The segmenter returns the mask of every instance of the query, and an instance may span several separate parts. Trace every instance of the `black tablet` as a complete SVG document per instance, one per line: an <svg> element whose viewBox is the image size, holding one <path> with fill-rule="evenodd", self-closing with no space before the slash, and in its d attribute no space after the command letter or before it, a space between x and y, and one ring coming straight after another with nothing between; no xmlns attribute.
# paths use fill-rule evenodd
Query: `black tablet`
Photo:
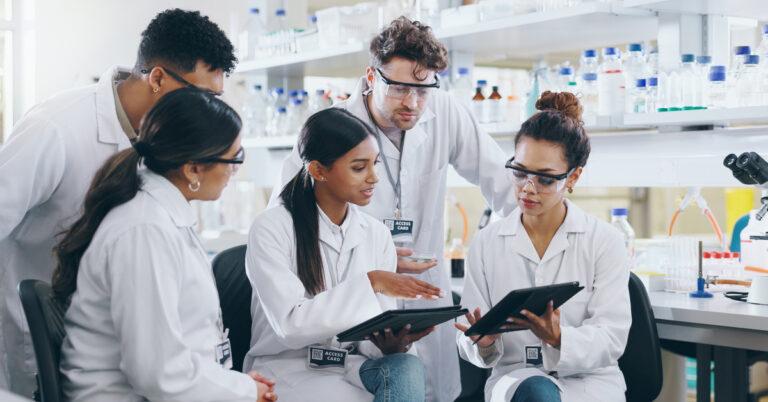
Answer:
<svg viewBox="0 0 768 402"><path fill-rule="evenodd" d="M373 332L382 331L386 328L391 328L395 333L407 325L411 324L411 332L420 332L432 326L454 319L459 316L466 314L468 310L463 308L459 305L445 307L422 309L413 309L389 310L381 314L338 334L337 337L339 342L365 341L365 337L370 336Z"/></svg>
<svg viewBox="0 0 768 402"><path fill-rule="evenodd" d="M547 304L551 299L554 303L555 310L584 288L577 282L563 283L515 290L511 291L500 301L495 305L478 321L465 332L467 336L496 334L504 332L516 331L526 329L520 326L513 326L509 328L501 329L505 325L511 325L505 321L510 316L517 318L526 318L519 313L524 309L541 316L546 310Z"/></svg>

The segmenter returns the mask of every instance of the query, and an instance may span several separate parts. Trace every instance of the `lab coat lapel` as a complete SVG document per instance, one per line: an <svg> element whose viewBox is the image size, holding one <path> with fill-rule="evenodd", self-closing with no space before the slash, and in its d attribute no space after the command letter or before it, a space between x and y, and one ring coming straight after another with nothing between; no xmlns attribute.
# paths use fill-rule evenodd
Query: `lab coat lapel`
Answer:
<svg viewBox="0 0 768 402"><path fill-rule="evenodd" d="M130 142L123 130L118 119L113 90L112 83L120 68L114 66L109 69L101 76L97 85L96 98L96 106L98 137L98 141L104 143L117 145L118 152L131 146Z"/></svg>
<svg viewBox="0 0 768 402"><path fill-rule="evenodd" d="M356 206L350 204L349 208L348 219L350 219L349 226L344 237L344 244L342 245L341 252L346 253L351 251L361 244L368 236L367 234L368 226L367 222L362 218Z"/></svg>
<svg viewBox="0 0 768 402"><path fill-rule="evenodd" d="M565 202L567 208L566 217L563 223L558 230L549 245L541 262L544 263L568 249L570 242L569 235L575 233L582 233L585 229L585 216L583 211L566 199Z"/></svg>
<svg viewBox="0 0 768 402"><path fill-rule="evenodd" d="M538 264L540 259L527 233L522 225L521 218L521 210L518 208L508 217L504 219L506 224L499 232L500 236L505 237L504 243L510 250L531 261Z"/></svg>

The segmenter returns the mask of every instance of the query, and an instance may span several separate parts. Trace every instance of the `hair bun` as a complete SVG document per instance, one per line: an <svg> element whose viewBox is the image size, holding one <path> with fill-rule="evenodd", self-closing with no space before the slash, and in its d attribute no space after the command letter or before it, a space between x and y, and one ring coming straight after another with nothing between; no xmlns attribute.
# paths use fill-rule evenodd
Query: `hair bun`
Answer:
<svg viewBox="0 0 768 402"><path fill-rule="evenodd" d="M573 119L576 121L581 122L582 118L583 109L576 95L569 92L557 92L545 91L536 102L536 109L541 111L546 110L556 110Z"/></svg>

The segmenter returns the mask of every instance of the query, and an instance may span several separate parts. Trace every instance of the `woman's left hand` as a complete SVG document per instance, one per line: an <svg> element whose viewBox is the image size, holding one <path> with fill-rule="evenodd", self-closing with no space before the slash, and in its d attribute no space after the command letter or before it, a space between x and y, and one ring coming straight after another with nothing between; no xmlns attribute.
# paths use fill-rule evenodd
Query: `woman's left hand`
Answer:
<svg viewBox="0 0 768 402"><path fill-rule="evenodd" d="M553 309L553 302L550 301L545 312L542 316L538 316L526 310L522 310L521 313L527 319L522 319L510 317L507 321L526 328L532 331L538 338L555 348L559 349L561 344L560 317L560 309Z"/></svg>

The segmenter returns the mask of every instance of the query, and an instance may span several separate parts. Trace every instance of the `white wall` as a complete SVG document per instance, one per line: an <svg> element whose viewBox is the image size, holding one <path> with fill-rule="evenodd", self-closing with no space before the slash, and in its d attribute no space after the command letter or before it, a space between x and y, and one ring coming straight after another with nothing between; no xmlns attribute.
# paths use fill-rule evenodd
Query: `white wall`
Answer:
<svg viewBox="0 0 768 402"><path fill-rule="evenodd" d="M229 33L232 13L240 11L245 15L249 0L134 0L130 1L119 0L35 0L35 45L34 102L38 102L62 90L90 83L112 64L133 65L141 33L156 14L165 9L178 7L183 9L198 10L220 26L225 32Z"/></svg>

